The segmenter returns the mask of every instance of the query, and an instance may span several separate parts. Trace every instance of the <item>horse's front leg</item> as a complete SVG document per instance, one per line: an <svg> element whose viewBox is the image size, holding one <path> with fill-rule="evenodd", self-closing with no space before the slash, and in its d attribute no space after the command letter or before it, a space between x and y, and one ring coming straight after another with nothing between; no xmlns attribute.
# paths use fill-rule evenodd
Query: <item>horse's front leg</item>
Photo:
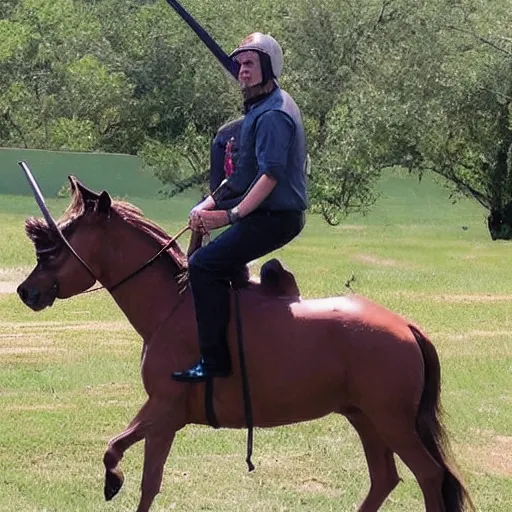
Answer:
<svg viewBox="0 0 512 512"><path fill-rule="evenodd" d="M103 461L106 468L104 493L106 501L109 501L119 493L124 481L123 472L117 467L127 449L145 437L149 426L153 423L154 419L162 415L162 404L153 399L149 398L128 426L122 433L111 440L104 455Z"/></svg>
<svg viewBox="0 0 512 512"><path fill-rule="evenodd" d="M137 512L149 512L151 506L156 496L160 491L164 467L175 436L176 430L167 422L163 421L158 424L152 425L145 438L145 444L143 474L141 488L141 496Z"/></svg>

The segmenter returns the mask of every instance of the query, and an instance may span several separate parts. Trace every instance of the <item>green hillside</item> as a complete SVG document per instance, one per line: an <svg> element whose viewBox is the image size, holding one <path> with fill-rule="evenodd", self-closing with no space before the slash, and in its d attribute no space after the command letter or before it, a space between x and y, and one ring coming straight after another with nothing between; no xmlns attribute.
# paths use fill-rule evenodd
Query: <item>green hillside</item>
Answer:
<svg viewBox="0 0 512 512"><path fill-rule="evenodd" d="M89 187L95 189L106 189L114 195L120 197L155 197L162 184L150 173L142 171L140 160L134 156L93 153L80 153L0 148L0 195L30 195L30 190L17 162L21 160L25 160L40 184L42 190L46 197L54 197L67 181L67 176L71 174L75 175Z"/></svg>

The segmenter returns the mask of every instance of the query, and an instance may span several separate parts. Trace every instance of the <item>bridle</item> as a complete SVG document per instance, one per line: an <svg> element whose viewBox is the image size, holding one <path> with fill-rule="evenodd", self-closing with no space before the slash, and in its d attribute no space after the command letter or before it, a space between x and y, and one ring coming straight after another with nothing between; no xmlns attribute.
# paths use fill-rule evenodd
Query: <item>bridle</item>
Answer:
<svg viewBox="0 0 512 512"><path fill-rule="evenodd" d="M165 253L180 236L190 229L188 225L184 227L165 244L157 253L135 270L123 278L115 284L109 287L101 286L83 291L77 294L78 295L98 291L104 289L111 293L125 283L149 267ZM91 268L72 246L59 228L55 225L53 227L57 232L61 240L71 253L81 264L87 271L95 281L99 281L99 279ZM56 248L48 248L35 251L38 256L54 252Z"/></svg>
<svg viewBox="0 0 512 512"><path fill-rule="evenodd" d="M26 163L22 161L19 164L24 172L35 198L48 225L59 237L63 243L87 271L96 282L98 278L92 269L76 251L69 242L64 235L51 215L45 203L44 197L36 181ZM189 225L184 227L163 246L156 254L134 271L112 286L108 287L102 286L81 292L82 294L104 289L111 293L120 286L152 265L161 255L165 253L174 242L184 233L190 229ZM53 252L54 248L48 248L36 252L41 255Z"/></svg>
<svg viewBox="0 0 512 512"><path fill-rule="evenodd" d="M188 230L191 228L187 225L171 238L169 242L159 250L156 254L143 264L140 267L123 278L115 284L109 287L101 286L80 292L78 295L98 291L104 289L111 293L125 283L149 267L165 253L178 238ZM76 252L66 240L66 246L71 250L73 255L80 261L95 280L98 281L98 280L92 270L87 264Z"/></svg>

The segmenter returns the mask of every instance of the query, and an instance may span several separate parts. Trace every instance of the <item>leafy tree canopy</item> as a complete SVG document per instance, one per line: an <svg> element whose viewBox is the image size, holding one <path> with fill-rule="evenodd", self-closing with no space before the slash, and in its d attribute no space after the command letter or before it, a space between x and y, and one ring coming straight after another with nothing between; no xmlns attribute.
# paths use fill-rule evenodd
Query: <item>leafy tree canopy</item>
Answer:
<svg viewBox="0 0 512 512"><path fill-rule="evenodd" d="M333 225L352 212L368 210L376 199L375 183L384 169L399 165L419 174L432 171L448 178L455 194L470 195L489 211L489 228L493 238L512 238L512 200L510 103L512 94L510 1L504 0L363 0L269 1L227 0L220 6L204 0L182 2L228 52L247 34L257 30L273 34L282 44L286 56L282 86L292 94L303 111L312 163L310 181L311 207ZM209 143L218 126L240 114L241 95L195 35L163 0L0 0L0 145L50 149L138 153L171 194L207 181Z"/></svg>

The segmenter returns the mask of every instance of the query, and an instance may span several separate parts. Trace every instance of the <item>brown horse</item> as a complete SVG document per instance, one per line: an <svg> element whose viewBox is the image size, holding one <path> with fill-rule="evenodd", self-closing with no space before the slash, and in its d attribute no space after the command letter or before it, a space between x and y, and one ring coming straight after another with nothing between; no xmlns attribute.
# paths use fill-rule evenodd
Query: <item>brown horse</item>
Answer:
<svg viewBox="0 0 512 512"><path fill-rule="evenodd" d="M371 483L370 490L358 510L365 512L377 511L399 481L394 459L396 453L412 471L423 493L426 511L431 512L459 512L473 507L465 488L449 459L445 432L440 420L440 364L435 348L421 330L384 307L358 296L303 300L296 296L270 296L255 282L239 292L243 321L247 367L251 387L254 426L270 427L315 419L333 413L344 415L358 432L366 455ZM118 465L128 447L145 439L144 466L138 512L148 512L160 488L164 465L177 431L189 424L207 424L204 385L179 384L171 380L171 373L192 363L199 357L192 300L186 285L186 258L175 241L161 257L128 280L123 279L139 268L169 241L168 235L128 203L112 201L108 193L96 194L71 177L72 202L58 224L69 243L86 264L81 263L63 243L61 238L42 220L30 218L26 223L26 232L35 244L38 264L18 289L19 297L35 311L52 304L56 298L65 299L89 289L97 278L108 290L143 340L141 372L148 399L126 430L111 440L104 456L106 499L112 498L122 486L123 477ZM235 365L233 377L216 380L213 402L220 427L243 428L245 424L240 368ZM237 361L236 329L232 320L229 330L229 343L233 361Z"/></svg>

